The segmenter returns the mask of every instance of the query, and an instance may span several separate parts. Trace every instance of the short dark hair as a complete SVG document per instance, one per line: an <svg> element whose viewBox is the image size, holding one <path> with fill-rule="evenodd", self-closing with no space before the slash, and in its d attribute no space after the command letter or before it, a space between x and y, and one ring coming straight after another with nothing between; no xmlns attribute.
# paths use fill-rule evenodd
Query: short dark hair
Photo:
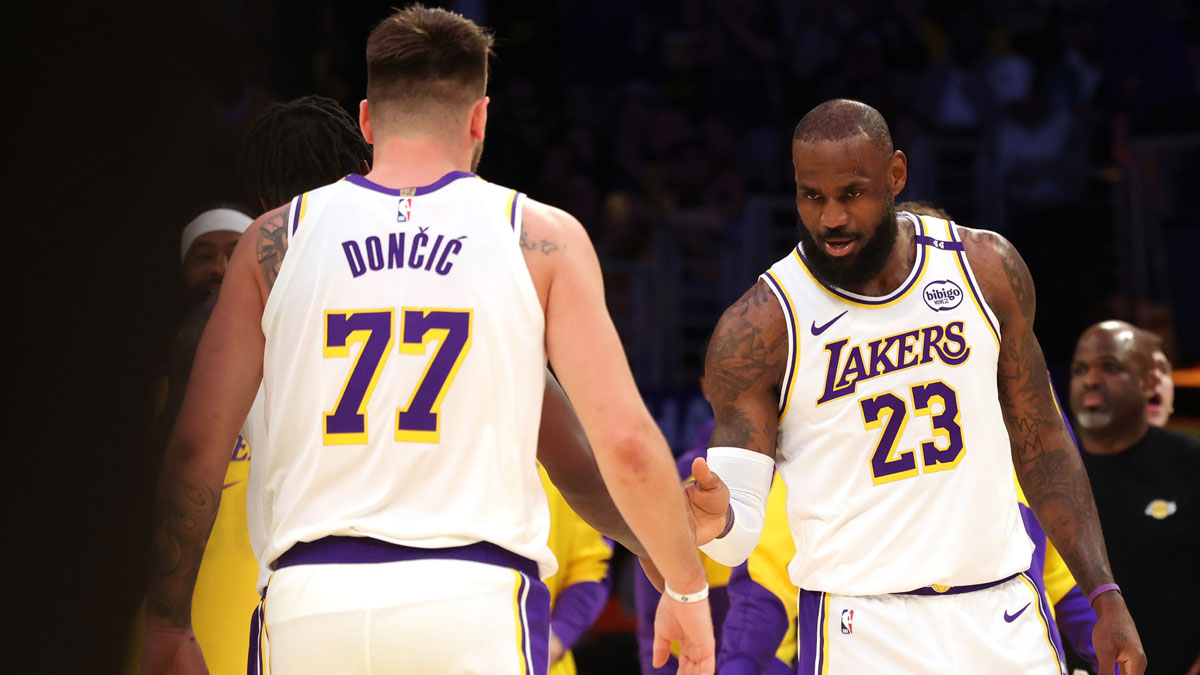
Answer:
<svg viewBox="0 0 1200 675"><path fill-rule="evenodd" d="M319 96L307 96L285 103L272 105L255 120L243 146L240 161L242 174L247 186L271 209L282 205L296 195L338 180L346 175L360 170L362 162L371 163L372 148L364 139L354 119L334 100Z"/></svg>
<svg viewBox="0 0 1200 675"><path fill-rule="evenodd" d="M462 15L441 9L415 4L397 11L378 24L369 35L366 48L367 74L367 100L372 105L399 105L404 112L423 112L433 104L439 107L465 107L485 94L490 56L494 40L490 33Z"/></svg>
<svg viewBox="0 0 1200 675"><path fill-rule="evenodd" d="M815 107L802 118L794 130L793 140L805 142L834 141L846 139L865 134L881 152L891 155L894 149L889 127L883 117L876 109L862 102L848 99L832 99Z"/></svg>

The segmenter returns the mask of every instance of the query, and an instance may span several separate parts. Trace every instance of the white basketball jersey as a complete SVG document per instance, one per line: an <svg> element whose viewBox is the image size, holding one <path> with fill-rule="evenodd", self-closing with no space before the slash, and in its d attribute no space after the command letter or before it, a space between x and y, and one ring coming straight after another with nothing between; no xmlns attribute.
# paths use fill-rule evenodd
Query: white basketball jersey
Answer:
<svg viewBox="0 0 1200 675"><path fill-rule="evenodd" d="M954 224L901 212L917 228L917 258L911 274L899 288L885 297L865 297L819 282L808 269L800 246L762 275L784 308L792 350L781 393L777 460L788 490L788 517L797 552L788 569L793 583L804 589L846 595L868 595L991 582L1027 569L1034 549L1024 530L1013 486L1010 447L997 394L998 323L975 283Z"/></svg>
<svg viewBox="0 0 1200 675"><path fill-rule="evenodd" d="M289 247L263 313L265 344L263 381L266 440L253 458L251 498L261 503L266 540L262 556L268 565L294 544L331 535L364 536L413 547L444 548L488 541L539 563L542 576L553 574L557 565L547 546L550 519L535 460L545 372L544 315L519 246L522 195L464 172L452 172L428 187L388 189L356 175L295 198L289 211Z"/></svg>

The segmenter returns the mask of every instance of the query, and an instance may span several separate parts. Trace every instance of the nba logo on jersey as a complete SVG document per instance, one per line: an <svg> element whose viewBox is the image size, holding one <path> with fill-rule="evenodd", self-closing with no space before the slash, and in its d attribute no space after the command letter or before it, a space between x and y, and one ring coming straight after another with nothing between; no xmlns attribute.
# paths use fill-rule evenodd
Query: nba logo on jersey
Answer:
<svg viewBox="0 0 1200 675"><path fill-rule="evenodd" d="M404 223L409 222L411 215L412 200L411 197L404 197L399 200L398 209L397 222Z"/></svg>
<svg viewBox="0 0 1200 675"><path fill-rule="evenodd" d="M955 282L947 280L935 281L927 284L923 290L923 297L926 304L935 311L949 311L959 306L963 298L963 291Z"/></svg>
<svg viewBox="0 0 1200 675"><path fill-rule="evenodd" d="M851 609L843 609L841 615L841 632L844 634L852 634L853 630L853 626L852 626L854 611Z"/></svg>

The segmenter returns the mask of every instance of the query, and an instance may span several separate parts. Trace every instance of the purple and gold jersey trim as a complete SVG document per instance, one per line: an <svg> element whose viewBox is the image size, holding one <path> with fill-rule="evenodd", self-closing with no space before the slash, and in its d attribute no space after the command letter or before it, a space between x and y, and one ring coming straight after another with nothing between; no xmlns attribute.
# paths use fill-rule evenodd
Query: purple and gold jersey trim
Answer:
<svg viewBox="0 0 1200 675"><path fill-rule="evenodd" d="M795 369L800 357L800 348L798 328L798 322L796 318L795 307L784 287L774 273L768 270L763 276L784 306L789 336L789 359L784 378L779 406L779 415L781 419L786 415L790 401L794 383Z"/></svg>
<svg viewBox="0 0 1200 675"><path fill-rule="evenodd" d="M972 299L978 310L994 336L999 346L1001 340L998 329L984 308L985 304L982 295L976 285L973 275L970 273L966 258L965 251L960 248L956 250L956 259L961 272L971 292ZM956 227L953 223L947 222L947 228L953 242L961 244L961 239L957 236Z"/></svg>
<svg viewBox="0 0 1200 675"><path fill-rule="evenodd" d="M809 268L800 244L792 251L800 266L815 284L837 299L857 307L870 308L880 308L894 305L906 298L918 284L924 273L927 259L926 246L917 246L917 262L905 283L899 288L886 296L878 297L865 296L849 292L826 283L817 277ZM918 238L925 235L924 225L919 217L914 220Z"/></svg>
<svg viewBox="0 0 1200 675"><path fill-rule="evenodd" d="M344 179L354 184L374 191L393 196L422 196L433 192L461 178L476 177L473 173L462 171L451 171L429 185L417 187L401 188L389 188L378 184L358 174L350 174Z"/></svg>
<svg viewBox="0 0 1200 675"><path fill-rule="evenodd" d="M518 212L518 205L520 193L514 190L509 198L506 209L506 213L510 222L510 226L515 232L516 222L516 216Z"/></svg>
<svg viewBox="0 0 1200 675"><path fill-rule="evenodd" d="M300 223L305 216L307 205L307 191L297 197L292 209L292 222L289 235L294 236Z"/></svg>

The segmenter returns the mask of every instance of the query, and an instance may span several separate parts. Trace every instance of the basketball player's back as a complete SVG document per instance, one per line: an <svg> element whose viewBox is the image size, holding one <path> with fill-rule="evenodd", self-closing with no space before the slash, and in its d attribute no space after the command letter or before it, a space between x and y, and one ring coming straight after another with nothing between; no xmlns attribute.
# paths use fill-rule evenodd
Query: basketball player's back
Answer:
<svg viewBox="0 0 1200 675"><path fill-rule="evenodd" d="M641 400L605 305L598 260L581 224L569 215L474 178L487 120L486 69L492 37L462 16L415 5L389 16L374 29L367 43L368 88L359 116L364 138L375 146L372 171L312 192L262 217L233 255L228 278L196 356L211 376L192 381L169 449L164 489L171 509L161 530L160 560L184 558L154 578L150 604L157 633L144 659L155 673L183 660L197 662L185 613L186 572L205 543L194 525L211 519L210 503L185 502L190 490L215 490L223 441L245 417L262 371L267 440L252 464L250 501L264 525L263 558L274 570L258 613L260 664L274 672L544 672L548 655L548 591L538 578L554 569L547 547L547 511L534 460L546 357L555 365L583 423L612 496L663 576L669 598L661 604L657 651L680 639L684 672L712 673L713 641L703 576L668 448Z"/></svg>
<svg viewBox="0 0 1200 675"><path fill-rule="evenodd" d="M255 459L251 489L274 493L265 557L270 561L296 544L329 535L364 535L425 548L458 546L485 539L541 563L545 575L555 566L546 546L548 520L534 460L545 356L542 312L517 242L521 226L518 194L463 172L448 174L433 185L399 190L381 187L358 175L295 198L292 204L288 253L264 310L264 376L268 440ZM518 489L489 490L495 482Z"/></svg>

